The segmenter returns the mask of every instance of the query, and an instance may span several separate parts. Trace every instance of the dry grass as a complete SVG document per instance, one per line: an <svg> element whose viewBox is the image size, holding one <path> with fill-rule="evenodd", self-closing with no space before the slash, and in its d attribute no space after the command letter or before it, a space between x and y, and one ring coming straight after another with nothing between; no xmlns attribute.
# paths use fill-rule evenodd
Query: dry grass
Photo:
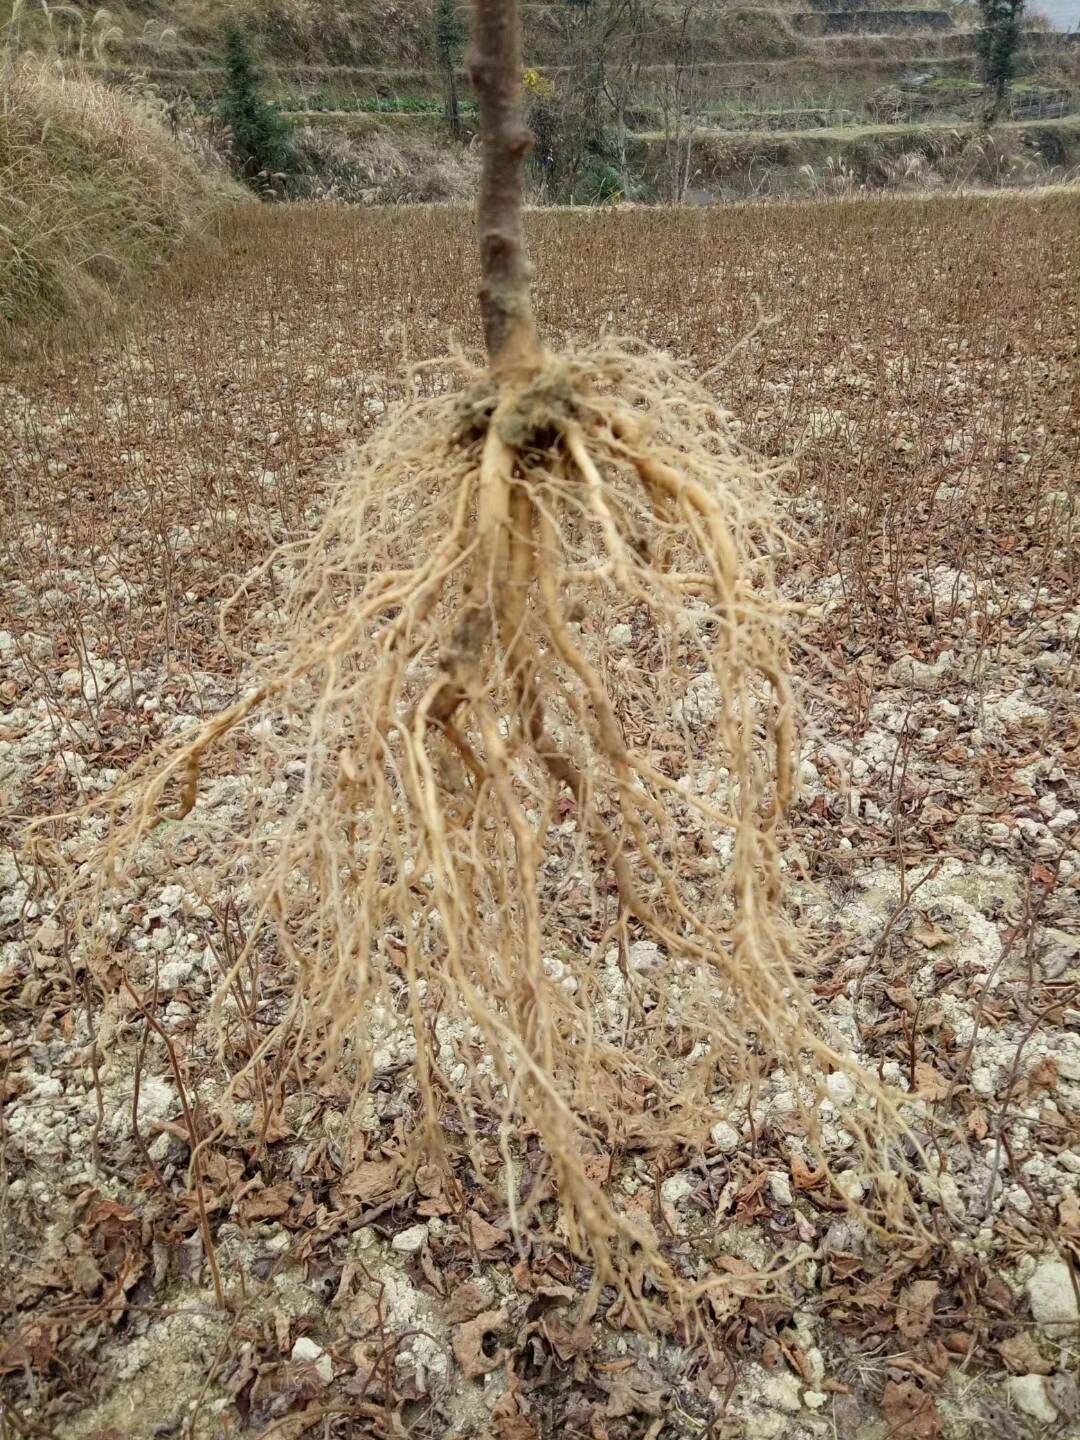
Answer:
<svg viewBox="0 0 1080 1440"><path fill-rule="evenodd" d="M67 338L92 330L111 317L177 247L200 228L228 189L227 178L212 156L170 132L161 111L143 99L79 74L67 74L53 61L1 59L0 74L0 346L11 348L41 341L43 328L62 318Z"/></svg>
<svg viewBox="0 0 1080 1440"><path fill-rule="evenodd" d="M419 204L443 202L469 203L475 193L479 164L478 149L453 146L444 137L374 129L368 134L354 134L315 123L298 127L292 138L299 173L290 179L290 192L296 199L314 199L373 204Z"/></svg>

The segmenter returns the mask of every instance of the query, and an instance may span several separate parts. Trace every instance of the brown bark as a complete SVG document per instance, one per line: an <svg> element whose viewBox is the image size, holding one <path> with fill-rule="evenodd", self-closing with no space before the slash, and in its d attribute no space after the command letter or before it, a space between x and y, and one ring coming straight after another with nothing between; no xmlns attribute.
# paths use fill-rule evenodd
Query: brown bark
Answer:
<svg viewBox="0 0 1080 1440"><path fill-rule="evenodd" d="M502 368L533 364L540 354L529 289L531 272L526 253L522 216L523 175L532 137L520 114L522 54L519 0L474 0L474 27L469 61L472 80L478 97L483 160L477 213L482 279L480 301L490 363Z"/></svg>

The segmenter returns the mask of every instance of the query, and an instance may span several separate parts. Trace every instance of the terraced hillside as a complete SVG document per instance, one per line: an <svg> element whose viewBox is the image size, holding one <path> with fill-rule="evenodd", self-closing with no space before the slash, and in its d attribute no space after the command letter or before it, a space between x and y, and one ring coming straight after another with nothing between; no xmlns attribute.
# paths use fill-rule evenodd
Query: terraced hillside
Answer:
<svg viewBox="0 0 1080 1440"><path fill-rule="evenodd" d="M551 95L548 120L569 95L590 112L589 154L570 154L560 183L541 186L543 198L701 198L902 183L1034 183L1068 177L1080 161L1080 137L1071 119L1080 109L1080 36L1033 27L1023 36L1019 81L1012 87L1002 129L987 137L978 127L984 108L969 7L940 0L898 8L884 0L793 0L766 8L704 0L536 0L527 5L527 61ZM347 199L455 199L470 183L469 157L453 146L441 115L444 76L436 55L431 0L272 0L266 5L250 0L132 0L109 12L107 42L100 45L100 65L116 80L140 72L164 94L196 109L211 110L222 87L223 26L237 20L251 37L273 96L297 125L310 194L330 192ZM72 12L93 30L95 11L83 5ZM463 67L455 78L466 103L470 84Z"/></svg>

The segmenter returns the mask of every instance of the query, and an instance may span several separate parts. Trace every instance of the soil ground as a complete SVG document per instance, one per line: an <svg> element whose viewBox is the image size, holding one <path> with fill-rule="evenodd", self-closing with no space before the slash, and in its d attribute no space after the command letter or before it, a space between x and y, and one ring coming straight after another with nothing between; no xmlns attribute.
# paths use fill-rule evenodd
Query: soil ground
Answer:
<svg viewBox="0 0 1080 1440"><path fill-rule="evenodd" d="M783 581L801 611L796 652L805 703L801 792L785 843L792 906L812 934L817 998L843 1044L904 1090L933 1161L916 1179L926 1239L885 1245L860 1223L858 1170L833 1189L802 1163L792 1093L778 1072L695 1148L600 1156L613 1191L657 1228L682 1274L729 1273L740 1285L694 1332L660 1317L649 1335L630 1329L609 1296L587 1321L579 1308L590 1278L560 1232L554 1202L541 1208L518 1250L504 1204L463 1165L450 1182L396 1168L411 1117L408 1066L385 1054L357 1137L344 1082L269 1066L264 1097L228 1110L219 1103L229 1074L287 1001L296 977L268 954L233 996L228 1044L220 1049L207 1013L244 920L242 904L201 905L149 858L136 900L117 913L115 966L89 974L19 845L25 821L101 792L145 749L243 691L246 664L215 616L249 566L312 527L345 454L399 397L406 363L476 339L467 215L446 211L248 210L226 221L216 245L190 253L126 335L0 377L3 610L0 616L0 991L2 1415L8 1432L87 1440L175 1435L529 1437L856 1437L860 1440L1062 1436L1078 1433L1076 1257L1080 1251L1080 1029L1077 475L1080 211L1073 194L529 217L546 334L637 333L695 362L760 451L790 460L783 501L804 542ZM201 804L239 826L247 786L282 783L241 771L216 778ZM273 631L280 597L272 569L249 594L244 619ZM841 1172L847 1087L833 1083L822 1117ZM611 639L632 666L638 637L628 613ZM207 1232L228 1304L216 1302Z"/></svg>

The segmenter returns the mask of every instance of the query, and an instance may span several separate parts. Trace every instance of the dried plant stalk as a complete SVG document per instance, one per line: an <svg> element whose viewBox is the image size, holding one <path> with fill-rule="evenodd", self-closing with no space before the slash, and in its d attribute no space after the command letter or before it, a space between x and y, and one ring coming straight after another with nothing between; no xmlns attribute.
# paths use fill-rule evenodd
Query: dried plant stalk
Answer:
<svg viewBox="0 0 1080 1440"><path fill-rule="evenodd" d="M347 1068L361 1093L389 1048L412 1061L418 1105L417 1149L438 1157L458 1133L484 1172L480 1141L497 1132L512 1223L520 1231L553 1182L570 1243L595 1261L596 1283L617 1282L640 1323L649 1323L640 1276L684 1301L693 1287L674 1274L648 1224L625 1213L596 1179L595 1152L702 1141L710 1121L730 1111L737 1086L781 1065L802 1098L806 1148L827 1163L817 1130L814 1077L855 1066L827 1036L796 970L797 945L781 910L777 827L791 795L794 715L783 607L772 568L786 546L769 501L770 475L735 442L728 419L678 365L644 348L606 344L559 356L541 348L533 319L521 222L521 170L529 141L517 115L517 6L476 0L475 72L486 153L479 218L488 368L442 361L446 393L405 406L358 455L296 573L287 629L258 664L258 685L243 701L131 775L104 803L113 823L100 853L82 868L83 916L100 912L102 887L121 886L137 857L176 834L202 837L183 874L193 890L239 889L252 919L239 963L268 942L295 963L298 982L290 1016L322 1063ZM890 1186L897 1112L864 1075L847 1120L855 1156L886 1212L901 1193ZM249 828L226 834L195 805L203 766L235 767L242 749L244 770L255 779ZM520 1142L538 1135L551 1169L530 1188L516 1178Z"/></svg>

